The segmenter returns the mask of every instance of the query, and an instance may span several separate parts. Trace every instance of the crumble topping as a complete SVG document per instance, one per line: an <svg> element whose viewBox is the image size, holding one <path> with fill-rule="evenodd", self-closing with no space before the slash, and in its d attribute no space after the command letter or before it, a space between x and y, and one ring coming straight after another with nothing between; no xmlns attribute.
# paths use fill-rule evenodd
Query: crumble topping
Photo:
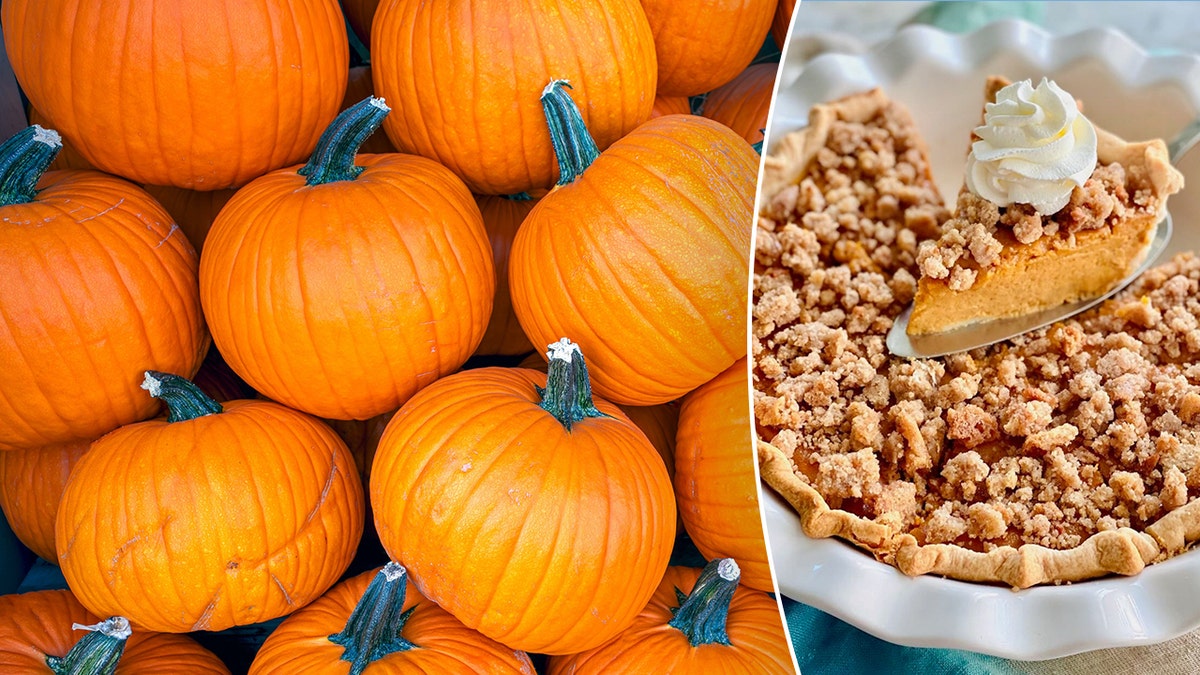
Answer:
<svg viewBox="0 0 1200 675"><path fill-rule="evenodd" d="M1072 548L1094 533L1130 526L1139 530L1200 494L1200 363L1200 260L1187 253L1146 273L1139 281L1094 311L1004 344L939 359L909 361L888 356L883 340L895 316L912 300L919 272L969 288L975 270L992 263L1001 245L1107 226L1125 210L1143 208L1151 200L1143 177L1130 175L1118 164L1099 168L1092 180L1113 188L1116 199L1099 198L1108 189L1086 183L1054 218L1032 220L1021 206L1001 210L969 194L959 195L959 214L935 243L948 216L933 185L911 121L894 103L866 123L837 122L803 179L765 205L758 222L752 322L756 418L759 436L791 456L798 476L819 491L830 506L909 532L921 543L954 543L978 551L1030 543L1057 549Z"/></svg>

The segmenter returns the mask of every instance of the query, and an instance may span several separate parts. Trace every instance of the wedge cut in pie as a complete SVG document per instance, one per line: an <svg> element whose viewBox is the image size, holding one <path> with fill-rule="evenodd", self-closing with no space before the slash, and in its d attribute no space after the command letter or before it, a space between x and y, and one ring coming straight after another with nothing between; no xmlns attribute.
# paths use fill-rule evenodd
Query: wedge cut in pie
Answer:
<svg viewBox="0 0 1200 675"><path fill-rule="evenodd" d="M775 142L767 152L755 242L751 349L756 430L762 480L793 506L808 537L842 537L908 575L932 574L1017 588L1139 572L1147 565L1178 555L1200 541L1200 258L1188 253L1150 269L1129 287L1084 314L998 345L936 359L905 359L889 355L884 338L899 314L915 298L929 247L944 246L948 233L987 221L1006 261L1031 245L1066 264L1069 248L1096 237L1097 249L1120 250L1143 239L1125 231L1154 225L1167 194L1180 189L1180 178L1166 167L1161 143L1113 143L1119 150L1109 155L1107 135L1097 129L1097 157L1056 173L1074 187L1015 186L1027 201L1002 204L992 190L1019 179L967 163L985 205L968 189L953 219L934 186L926 144L903 106L878 89L814 107L808 127ZM1026 274L1009 282L1008 294L1029 298L1045 280ZM1100 265L1093 254L1072 265ZM957 303L963 295L951 291L943 302ZM976 270L953 260L944 267Z"/></svg>
<svg viewBox="0 0 1200 675"><path fill-rule="evenodd" d="M1182 175L1171 166L1165 144L1160 140L1131 143L1090 124L1071 98L1051 81L1013 83L995 76L987 81L985 122L974 135L964 187L959 196L955 214L938 240L923 243L917 259L921 274L907 333L914 335L941 333L974 323L1028 314L1070 302L1097 297L1111 290L1145 260L1157 223L1164 217L1167 198L1182 188Z"/></svg>

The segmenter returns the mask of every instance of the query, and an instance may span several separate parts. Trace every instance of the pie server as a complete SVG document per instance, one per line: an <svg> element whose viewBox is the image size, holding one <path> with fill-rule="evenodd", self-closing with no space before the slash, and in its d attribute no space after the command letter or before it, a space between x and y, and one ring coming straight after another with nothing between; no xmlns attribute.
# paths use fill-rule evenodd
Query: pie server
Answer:
<svg viewBox="0 0 1200 675"><path fill-rule="evenodd" d="M975 323L946 332L915 336L908 335L907 328L912 306L907 307L895 321L886 338L886 346L891 354L905 358L929 358L967 351L997 343L1069 318L1094 307L1126 287L1149 268L1166 248L1173 232L1172 217L1168 213L1157 225L1145 258L1130 275L1123 279L1113 288L1101 296L1064 304L1027 315ZM1200 117L1184 128L1168 146L1169 156L1173 165L1200 140Z"/></svg>

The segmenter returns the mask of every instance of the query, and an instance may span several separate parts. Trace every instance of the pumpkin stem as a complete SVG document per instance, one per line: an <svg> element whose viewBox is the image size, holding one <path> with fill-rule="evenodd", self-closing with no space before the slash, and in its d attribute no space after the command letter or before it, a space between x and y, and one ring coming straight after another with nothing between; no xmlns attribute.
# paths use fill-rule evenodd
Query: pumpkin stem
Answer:
<svg viewBox="0 0 1200 675"><path fill-rule="evenodd" d="M354 180L364 169L355 165L355 158L360 147L371 134L376 131L390 110L382 98L368 97L339 114L323 132L307 164L297 172L307 177L306 184L312 186L339 181Z"/></svg>
<svg viewBox="0 0 1200 675"><path fill-rule="evenodd" d="M732 557L710 561L704 568L690 594L685 595L677 588L676 593L681 604L668 624L684 633L693 647L709 644L731 645L726 629L729 607L740 578L740 569Z"/></svg>
<svg viewBox="0 0 1200 675"><path fill-rule="evenodd" d="M418 648L400 634L416 606L402 612L406 600L407 570L397 562L389 562L375 575L349 617L343 631L329 636L330 641L344 648L341 660L351 663L350 675L360 675L366 667L375 661L392 653Z"/></svg>
<svg viewBox="0 0 1200 675"><path fill-rule="evenodd" d="M561 186L574 182L599 156L600 151L587 129L579 109L567 91L570 85L566 80L552 80L544 89L540 99L549 129L553 148L558 162L560 175L557 184Z"/></svg>
<svg viewBox="0 0 1200 675"><path fill-rule="evenodd" d="M166 402L169 412L168 423L192 420L201 417L222 412L223 406L205 394L194 384L185 378L171 374L149 370L144 372L144 380L140 387L149 392L151 396Z"/></svg>
<svg viewBox="0 0 1200 675"><path fill-rule="evenodd" d="M512 201L533 201L534 197L527 192L522 192L508 195L502 195L503 198Z"/></svg>
<svg viewBox="0 0 1200 675"><path fill-rule="evenodd" d="M116 616L94 625L73 624L72 629L89 631L63 657L47 656L46 661L48 667L57 675L113 675L125 648L126 641L132 632L128 619Z"/></svg>
<svg viewBox="0 0 1200 675"><path fill-rule="evenodd" d="M0 205L4 206L32 202L37 194L36 185L62 148L61 136L54 130L45 129L39 125L33 125L18 132L0 145Z"/></svg>
<svg viewBox="0 0 1200 675"><path fill-rule="evenodd" d="M595 408L591 391L590 380L584 358L579 347L565 338L549 345L547 355L549 361L546 388L537 387L537 392L541 399L539 406L551 414L569 431L573 423L589 418L611 417Z"/></svg>

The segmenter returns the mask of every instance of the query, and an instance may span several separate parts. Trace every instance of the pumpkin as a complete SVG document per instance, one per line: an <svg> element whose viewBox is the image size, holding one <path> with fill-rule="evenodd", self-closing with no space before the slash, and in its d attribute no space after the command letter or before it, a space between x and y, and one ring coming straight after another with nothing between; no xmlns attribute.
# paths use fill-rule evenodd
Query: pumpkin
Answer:
<svg viewBox="0 0 1200 675"><path fill-rule="evenodd" d="M692 96L708 92L729 82L750 64L763 45L775 12L776 0L714 0L692 1L668 0L641 0L653 33L658 62L658 96Z"/></svg>
<svg viewBox="0 0 1200 675"><path fill-rule="evenodd" d="M681 96L660 96L655 98L654 104L651 114L651 118L655 118L670 114L691 114L691 107L689 97Z"/></svg>
<svg viewBox="0 0 1200 675"><path fill-rule="evenodd" d="M84 169L95 169L71 144L64 141L61 149L56 157L49 165L47 170ZM56 126L35 108L31 107L28 110L28 125L36 125L50 129Z"/></svg>
<svg viewBox="0 0 1200 675"><path fill-rule="evenodd" d="M230 189L215 190L204 192L168 186L157 186L147 185L143 187L170 214L196 250L199 255L216 216L237 190Z"/></svg>
<svg viewBox="0 0 1200 675"><path fill-rule="evenodd" d="M0 596L0 671L10 675L57 673L86 673L90 675L160 675L164 673L187 673L191 675L226 675L230 672L216 656L187 636L132 630L124 617L113 617L102 621L83 607L68 590L46 590L13 595Z"/></svg>
<svg viewBox="0 0 1200 675"><path fill-rule="evenodd" d="M371 501L381 542L391 558L403 562L421 592L468 626L512 648L543 653L572 653L596 646L622 630L645 604L667 565L675 536L675 508L666 470L648 440L615 405L591 395L583 354L565 338L550 347L549 375L519 368L482 368L463 371L439 380L416 395L396 414L381 439L371 478Z"/></svg>
<svg viewBox="0 0 1200 675"><path fill-rule="evenodd" d="M351 67L341 109L345 110L375 94L370 65ZM370 134L359 149L359 153L367 154L394 153L396 149L385 133L379 132ZM377 4L378 0L367 0L372 4ZM349 15L349 7L351 3L347 3L347 12Z"/></svg>
<svg viewBox="0 0 1200 675"><path fill-rule="evenodd" d="M495 281L490 248L479 211L466 187L449 171L430 160L409 155L366 155L355 158L356 148L388 111L380 99L368 99L338 116L304 168L275 171L242 188L220 213L209 235L200 269L201 299L215 342L232 369L265 397L322 418L365 419L396 409L421 387L459 368L479 345L491 310Z"/></svg>
<svg viewBox="0 0 1200 675"><path fill-rule="evenodd" d="M785 41L790 29L792 17L800 0L778 0L778 2L771 26L771 35L776 45L781 49L785 46Z"/></svg>
<svg viewBox="0 0 1200 675"><path fill-rule="evenodd" d="M257 393L239 377L233 371L224 360L217 349L210 349L192 381L204 393L218 402L244 399L257 398Z"/></svg>
<svg viewBox="0 0 1200 675"><path fill-rule="evenodd" d="M524 330L534 344L543 344L568 334L587 352L597 394L622 404L651 405L673 400L711 379L746 353L746 306L751 228L758 162L754 149L727 127L695 115L670 115L650 120L599 155L562 83L553 83L544 96L556 146L564 166L562 183L535 206L518 231L510 256L509 279L514 309Z"/></svg>
<svg viewBox="0 0 1200 675"><path fill-rule="evenodd" d="M196 253L167 213L141 189L121 179L92 171L42 172L61 145L56 133L34 126L17 133L0 147L0 279L8 280L0 297L0 405L0 450L27 449L100 436L115 428L154 415L159 405L139 390L140 374L146 367L169 369L189 375L195 373L208 347L198 295Z"/></svg>
<svg viewBox="0 0 1200 675"><path fill-rule="evenodd" d="M69 442L38 448L0 452L0 508L18 539L39 557L56 565L54 530L58 505L72 468L89 448L91 440Z"/></svg>
<svg viewBox="0 0 1200 675"><path fill-rule="evenodd" d="M554 77L572 81L582 113L600 147L606 147L648 118L655 97L656 65L653 37L638 0L522 0L518 2L496 2L489 0L397 0L380 4L372 28L372 66L376 93L395 108L383 127L397 149L435 159L457 173L476 194L513 194L552 187L557 177L555 157L537 100L537 92Z"/></svg>
<svg viewBox="0 0 1200 675"><path fill-rule="evenodd" d="M371 43L371 29L374 16L381 0L341 0L341 4L348 23L355 34L369 51ZM361 100L361 97L355 100Z"/></svg>
<svg viewBox="0 0 1200 675"><path fill-rule="evenodd" d="M741 583L766 592L774 592L774 587L761 523L749 402L750 396L746 361L744 357L712 380L686 396L681 405L675 452L675 491L683 524L696 547L706 558L733 557L742 569Z"/></svg>
<svg viewBox="0 0 1200 675"><path fill-rule="evenodd" d="M366 420L324 420L346 444L355 461L365 489L369 484L370 473L379 442L388 423L394 415L395 411L391 411Z"/></svg>
<svg viewBox="0 0 1200 675"><path fill-rule="evenodd" d="M513 240L523 220L538 202L535 198L525 193L509 196L476 196L491 245L496 273L496 292L491 317L476 355L516 355L530 352L534 347L523 331L512 308L511 297L508 284L508 260Z"/></svg>
<svg viewBox="0 0 1200 675"><path fill-rule="evenodd" d="M82 604L98 615L124 615L140 628L165 632L224 629L280 617L310 603L336 582L351 561L362 532L364 512L362 487L347 447L330 428L314 418L272 402L243 400L217 404L184 378L148 371L144 383L150 394L167 402L169 417L126 426L99 439L77 465L65 489L56 522L57 553L64 577Z"/></svg>
<svg viewBox="0 0 1200 675"><path fill-rule="evenodd" d="M648 438L663 460L669 476L674 479L674 452L680 407L672 402L653 406L631 406L621 405L620 408Z"/></svg>
<svg viewBox="0 0 1200 675"><path fill-rule="evenodd" d="M630 627L602 646L575 655L550 657L548 675L606 675L610 673L670 673L674 675L712 675L731 674L792 675L796 672L788 648L788 636L784 630L777 601L766 594L738 585L739 570L735 561L728 558L710 561L703 570L683 567L669 567L652 598Z"/></svg>
<svg viewBox="0 0 1200 675"><path fill-rule="evenodd" d="M773 95L778 63L765 63L750 66L732 81L708 94L703 105L702 114L731 128L750 143L754 144L762 142Z"/></svg>
<svg viewBox="0 0 1200 675"><path fill-rule="evenodd" d="M266 0L262 2L193 2L186 0L117 0L101 3L80 3L73 0L12 0L3 3L0 21L10 63L26 96L96 168L142 183L206 190L235 187L269 171L300 161L311 151L323 129L337 113L349 69L349 48L344 22L336 0Z"/></svg>
<svg viewBox="0 0 1200 675"><path fill-rule="evenodd" d="M325 596L287 618L262 645L250 668L250 675L291 675L295 673L321 673L359 675L369 668L371 674L400 673L474 674L479 673L534 675L535 670L528 656L474 632L424 596L412 585L403 566L391 561L382 568L360 574L331 589Z"/></svg>

